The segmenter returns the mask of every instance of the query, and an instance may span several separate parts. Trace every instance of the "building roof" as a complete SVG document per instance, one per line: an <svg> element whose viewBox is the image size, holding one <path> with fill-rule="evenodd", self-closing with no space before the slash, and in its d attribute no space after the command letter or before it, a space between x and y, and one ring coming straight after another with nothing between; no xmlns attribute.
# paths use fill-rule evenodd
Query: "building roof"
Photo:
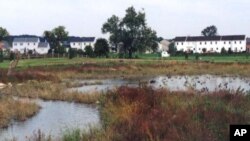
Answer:
<svg viewBox="0 0 250 141"><path fill-rule="evenodd" d="M94 42L95 41L95 37L79 37L72 36L68 37L67 41L70 42Z"/></svg>
<svg viewBox="0 0 250 141"><path fill-rule="evenodd" d="M45 42L41 42L38 44L38 48L47 48L49 45L49 43Z"/></svg>
<svg viewBox="0 0 250 141"><path fill-rule="evenodd" d="M24 37L26 38L21 37L17 37L13 39L13 42L38 42L39 40L39 38L37 37Z"/></svg>
<svg viewBox="0 0 250 141"><path fill-rule="evenodd" d="M225 41L230 41L241 40L245 40L246 36L244 35L228 35L224 36L214 36L210 37L200 36L191 36L181 37L177 37L173 40L176 41L178 42L179 41L222 41L220 40Z"/></svg>

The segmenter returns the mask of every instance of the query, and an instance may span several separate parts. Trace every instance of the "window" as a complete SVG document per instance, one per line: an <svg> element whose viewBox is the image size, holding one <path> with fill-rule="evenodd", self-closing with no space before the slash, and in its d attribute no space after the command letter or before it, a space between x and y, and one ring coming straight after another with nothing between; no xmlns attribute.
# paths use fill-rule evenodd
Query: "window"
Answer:
<svg viewBox="0 0 250 141"><path fill-rule="evenodd" d="M201 50L201 48L198 49Z"/></svg>
<svg viewBox="0 0 250 141"><path fill-rule="evenodd" d="M205 41L205 46L207 44Z"/></svg>
<svg viewBox="0 0 250 141"><path fill-rule="evenodd" d="M86 45L86 43L83 44Z"/></svg>
<svg viewBox="0 0 250 141"><path fill-rule="evenodd" d="M231 44L230 40L229 43L230 44Z"/></svg>
<svg viewBox="0 0 250 141"><path fill-rule="evenodd" d="M219 50L217 46L216 50Z"/></svg>
<svg viewBox="0 0 250 141"><path fill-rule="evenodd" d="M81 43L78 43L78 45L81 45Z"/></svg>
<svg viewBox="0 0 250 141"><path fill-rule="evenodd" d="M72 44L75 45L75 43Z"/></svg>
<svg viewBox="0 0 250 141"><path fill-rule="evenodd" d="M200 42L200 45L202 45L202 42Z"/></svg>
<svg viewBox="0 0 250 141"><path fill-rule="evenodd" d="M14 46L17 46L17 43L14 43Z"/></svg>
<svg viewBox="0 0 250 141"><path fill-rule="evenodd" d="M33 44L36 45L36 43Z"/></svg>
<svg viewBox="0 0 250 141"><path fill-rule="evenodd" d="M217 41L214 43L217 44Z"/></svg>
<svg viewBox="0 0 250 141"><path fill-rule="evenodd" d="M226 44L226 42L223 43Z"/></svg>
<svg viewBox="0 0 250 141"><path fill-rule="evenodd" d="M20 43L20 46L24 45L22 44L24 43Z"/></svg>
<svg viewBox="0 0 250 141"><path fill-rule="evenodd" d="M242 43L240 40L240 45Z"/></svg>
<svg viewBox="0 0 250 141"><path fill-rule="evenodd" d="M178 41L176 44L178 45Z"/></svg>
<svg viewBox="0 0 250 141"><path fill-rule="evenodd" d="M235 43L236 44L237 44L236 40Z"/></svg>
<svg viewBox="0 0 250 141"><path fill-rule="evenodd" d="M180 44L183 45L183 42Z"/></svg>
<svg viewBox="0 0 250 141"><path fill-rule="evenodd" d="M29 45L30 45L30 43L26 43Z"/></svg>
<svg viewBox="0 0 250 141"><path fill-rule="evenodd" d="M212 42L210 42L211 44L212 46Z"/></svg>

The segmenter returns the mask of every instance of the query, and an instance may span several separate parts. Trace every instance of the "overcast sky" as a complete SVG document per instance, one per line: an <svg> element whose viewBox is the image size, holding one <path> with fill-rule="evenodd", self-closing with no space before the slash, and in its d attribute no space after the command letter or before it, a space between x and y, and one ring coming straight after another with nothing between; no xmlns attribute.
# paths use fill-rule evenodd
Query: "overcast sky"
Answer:
<svg viewBox="0 0 250 141"><path fill-rule="evenodd" d="M167 38L172 38L176 36L196 35L200 35L201 30L207 26L212 24L217 26L220 35L231 34L245 34L250 37L250 0L0 0L0 26L6 28L12 35L23 34L29 34L42 35L44 30L49 30L59 25L64 25L70 33L70 35L85 36L106 37L101 32L102 24L112 15L124 16L126 10L129 6L133 6L138 10L145 9L148 25L157 31L158 35Z"/></svg>

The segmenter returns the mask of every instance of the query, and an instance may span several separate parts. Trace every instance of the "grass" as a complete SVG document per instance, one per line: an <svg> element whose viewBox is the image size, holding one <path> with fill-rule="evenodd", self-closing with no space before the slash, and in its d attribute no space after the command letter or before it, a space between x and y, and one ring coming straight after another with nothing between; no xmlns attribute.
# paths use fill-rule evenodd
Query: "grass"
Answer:
<svg viewBox="0 0 250 141"><path fill-rule="evenodd" d="M159 75L198 75L202 74L221 75L230 75L246 77L250 77L250 63L233 63L231 62L225 63L186 61L187 62L177 61L170 61L160 60L156 61L148 60L94 60L89 60L88 64L87 62L83 63L67 65L61 65L42 67L41 66L37 67L19 68L9 77L6 76L8 70L4 69L0 69L0 74L1 82L5 83L12 82L24 82L28 80L47 81L60 82L66 79L100 79L104 78L125 77L139 77Z"/></svg>
<svg viewBox="0 0 250 141"><path fill-rule="evenodd" d="M23 102L16 100L13 99L9 97L0 97L0 128L7 127L11 120L24 121L30 117L36 114L39 110L39 106L33 103L29 103Z"/></svg>
<svg viewBox="0 0 250 141"><path fill-rule="evenodd" d="M215 92L208 94L201 94L198 92L191 91L183 92L170 92L166 90L154 90L150 88L136 88L120 87L117 91L109 93L101 99L101 113L103 128L98 131L93 132L93 134L85 134L85 137L89 137L88 141L125 141L129 140L138 141L160 141L164 140L168 141L191 141L195 140L212 141L225 141L229 140L229 124L250 124L250 96L236 92L222 91ZM97 138L95 138L95 134L97 134Z"/></svg>
<svg viewBox="0 0 250 141"><path fill-rule="evenodd" d="M97 102L101 94L97 93L90 93L92 94L78 92L76 91L68 91L66 86L63 84L59 83L55 83L47 81L37 81L33 80L35 81L28 81L25 83L17 85L11 88L6 88L3 92L7 95L12 95L20 97L31 98L39 98L45 100L63 101L72 102L82 103L89 104L93 104Z"/></svg>

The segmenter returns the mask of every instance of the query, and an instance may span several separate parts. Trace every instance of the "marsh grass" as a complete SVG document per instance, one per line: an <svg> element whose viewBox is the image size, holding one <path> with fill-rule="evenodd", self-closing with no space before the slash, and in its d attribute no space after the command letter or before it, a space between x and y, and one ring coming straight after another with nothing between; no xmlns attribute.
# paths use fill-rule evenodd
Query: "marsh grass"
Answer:
<svg viewBox="0 0 250 141"><path fill-rule="evenodd" d="M249 72L250 70L250 63L231 62L227 63L202 62L188 61L179 61L149 60L126 60L122 61L116 60L96 61L92 60L92 62L76 64L57 65L53 65L45 67L38 66L25 68L18 68L9 79L6 77L7 69L1 69L0 72L1 82L25 82L28 80L46 81L59 82L65 79L90 79L92 78L97 79L119 77L133 77L159 75L197 75L203 74L220 75L231 75L250 76Z"/></svg>
<svg viewBox="0 0 250 141"><path fill-rule="evenodd" d="M4 92L5 94L10 95L27 98L39 98L44 100L61 101L73 102L89 104L93 104L97 102L101 94L99 93L83 93L76 91L69 91L65 85L61 83L56 83L48 81L43 81L43 82L32 80L34 81L28 81L25 83L19 84L14 86L14 87L6 89Z"/></svg>
<svg viewBox="0 0 250 141"><path fill-rule="evenodd" d="M239 92L219 91L207 94L199 94L199 92L192 91L180 92L172 92L165 90L155 90L146 87L142 88L136 88L120 87L117 91L108 93L108 94L102 97L101 104L101 115L104 132L103 134L108 134L112 133L109 139L105 139L106 136L103 136L103 140L111 140L125 141L129 140L138 141L146 140L159 141L165 140L184 141L200 140L207 141L225 141L229 140L229 124L246 124L250 123L250 95L245 95Z"/></svg>
<svg viewBox="0 0 250 141"><path fill-rule="evenodd" d="M24 121L33 116L39 111L40 107L34 103L20 102L22 101L14 100L13 98L7 97L1 97L0 100L0 128L7 127L8 125L11 121L12 120L20 121Z"/></svg>

